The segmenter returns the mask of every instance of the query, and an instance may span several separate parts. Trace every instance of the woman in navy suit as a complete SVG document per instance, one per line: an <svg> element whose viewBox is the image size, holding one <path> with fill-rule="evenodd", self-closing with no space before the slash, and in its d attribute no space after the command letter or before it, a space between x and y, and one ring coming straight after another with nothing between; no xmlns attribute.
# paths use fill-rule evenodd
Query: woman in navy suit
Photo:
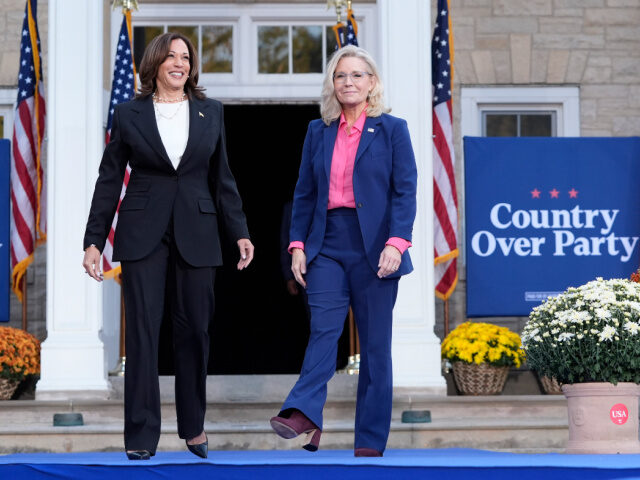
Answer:
<svg viewBox="0 0 640 480"><path fill-rule="evenodd" d="M365 50L351 45L337 51L328 64L323 85L321 111L322 119L310 122L304 145L302 161L294 196L289 250L292 254L292 269L297 281L306 288L311 315L311 333L300 377L287 398L279 414L271 419L271 426L280 437L293 438L303 433L308 434L304 449L317 451L322 429L322 411L326 399L327 383L335 372L338 340L350 305L353 309L360 337L361 355L355 424L355 456L382 456L389 434L392 404L392 375L391 352L392 317L400 276L413 271L408 252L416 209L417 175L415 161L406 121L385 113L383 87L375 62Z"/></svg>

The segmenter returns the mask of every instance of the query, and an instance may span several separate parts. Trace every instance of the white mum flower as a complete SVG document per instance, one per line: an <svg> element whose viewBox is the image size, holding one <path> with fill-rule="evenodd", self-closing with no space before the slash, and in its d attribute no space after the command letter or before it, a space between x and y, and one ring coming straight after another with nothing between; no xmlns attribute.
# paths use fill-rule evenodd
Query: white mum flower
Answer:
<svg viewBox="0 0 640 480"><path fill-rule="evenodd" d="M605 320L609 318L611 318L611 313L609 310L602 308L597 308L595 311L595 316L600 319Z"/></svg>
<svg viewBox="0 0 640 480"><path fill-rule="evenodd" d="M630 333L631 335L635 335L639 333L640 331L640 324L639 324L635 322L627 321L624 325L624 329Z"/></svg>
<svg viewBox="0 0 640 480"><path fill-rule="evenodd" d="M602 332L600 332L599 337L599 341L604 341L608 340L610 341L615 335L617 333L615 328L609 325L608 325L603 328Z"/></svg>
<svg viewBox="0 0 640 480"><path fill-rule="evenodd" d="M558 337L558 341L561 342L567 341L571 339L575 334L567 332L562 332Z"/></svg>

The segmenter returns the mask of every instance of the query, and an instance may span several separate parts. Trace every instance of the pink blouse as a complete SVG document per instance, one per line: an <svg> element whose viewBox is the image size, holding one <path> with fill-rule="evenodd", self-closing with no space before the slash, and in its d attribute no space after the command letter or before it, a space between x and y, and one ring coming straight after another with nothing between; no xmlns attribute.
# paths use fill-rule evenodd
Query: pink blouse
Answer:
<svg viewBox="0 0 640 480"><path fill-rule="evenodd" d="M366 107L360 116L347 133L347 123L343 112L341 116L333 152L329 183L328 210L343 207L350 208L356 208L353 187L353 174L356 155L362 132L366 119ZM402 253L411 246L411 242L398 237L390 237L386 243L395 247ZM290 242L288 249L290 253L294 247L304 249L304 243L300 241Z"/></svg>

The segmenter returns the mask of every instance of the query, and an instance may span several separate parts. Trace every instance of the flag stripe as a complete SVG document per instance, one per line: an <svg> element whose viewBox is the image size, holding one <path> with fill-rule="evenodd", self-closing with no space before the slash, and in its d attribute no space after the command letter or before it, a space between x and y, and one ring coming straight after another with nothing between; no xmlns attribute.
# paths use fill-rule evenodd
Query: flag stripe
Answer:
<svg viewBox="0 0 640 480"><path fill-rule="evenodd" d="M458 229L458 206L454 162L452 111L452 61L453 57L449 5L447 0L437 0L436 22L432 42L432 81L433 103L432 119L434 137L433 144L434 244L434 270L436 295L445 300L451 295L457 283Z"/></svg>
<svg viewBox="0 0 640 480"><path fill-rule="evenodd" d="M22 301L22 287L19 283L29 265L32 261L35 247L46 238L46 220L43 214L42 194L46 189L40 157L42 149L42 140L44 136L46 105L43 94L42 73L40 55L40 42L36 19L37 7L37 0L27 0L21 33L20 54L20 62L18 78L18 95L14 120L11 168L11 202L10 251L13 283L12 287L18 298Z"/></svg>

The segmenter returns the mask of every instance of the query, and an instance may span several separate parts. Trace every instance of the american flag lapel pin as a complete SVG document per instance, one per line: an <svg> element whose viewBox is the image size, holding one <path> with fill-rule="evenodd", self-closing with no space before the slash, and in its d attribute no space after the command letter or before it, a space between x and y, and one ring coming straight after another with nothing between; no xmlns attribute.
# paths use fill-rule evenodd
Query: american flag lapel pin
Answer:
<svg viewBox="0 0 640 480"><path fill-rule="evenodd" d="M202 112L198 112L200 117L204 118L204 114Z"/></svg>
<svg viewBox="0 0 640 480"><path fill-rule="evenodd" d="M368 128L368 132L373 133L374 132L374 128Z"/></svg>

